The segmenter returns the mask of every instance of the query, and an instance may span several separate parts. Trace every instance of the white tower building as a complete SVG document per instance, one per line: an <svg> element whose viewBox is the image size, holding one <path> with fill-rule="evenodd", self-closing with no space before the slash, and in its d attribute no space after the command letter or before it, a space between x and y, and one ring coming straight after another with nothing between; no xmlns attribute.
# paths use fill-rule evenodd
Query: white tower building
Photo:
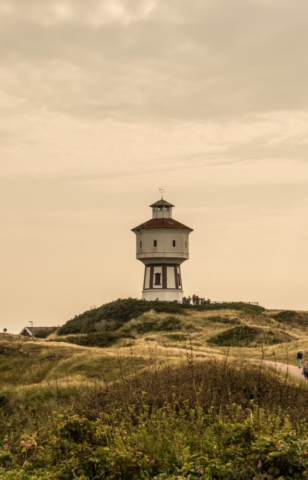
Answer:
<svg viewBox="0 0 308 480"><path fill-rule="evenodd" d="M182 301L183 293L183 289L180 266L183 262L189 258L189 235L193 230L177 221L172 218L172 211L173 205L162 199L149 206L152 208L152 218L144 223L131 230L136 234L136 258L145 265L145 269L142 298L146 300Z"/></svg>

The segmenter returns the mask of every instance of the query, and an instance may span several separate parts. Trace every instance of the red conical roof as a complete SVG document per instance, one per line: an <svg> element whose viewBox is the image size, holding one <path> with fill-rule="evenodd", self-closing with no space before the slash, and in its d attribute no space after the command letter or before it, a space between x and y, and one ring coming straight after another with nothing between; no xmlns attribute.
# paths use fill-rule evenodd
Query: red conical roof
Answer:
<svg viewBox="0 0 308 480"><path fill-rule="evenodd" d="M184 229L188 229L186 230L194 231L191 228L177 221L172 218L153 218L132 229L132 231L144 229L163 228Z"/></svg>

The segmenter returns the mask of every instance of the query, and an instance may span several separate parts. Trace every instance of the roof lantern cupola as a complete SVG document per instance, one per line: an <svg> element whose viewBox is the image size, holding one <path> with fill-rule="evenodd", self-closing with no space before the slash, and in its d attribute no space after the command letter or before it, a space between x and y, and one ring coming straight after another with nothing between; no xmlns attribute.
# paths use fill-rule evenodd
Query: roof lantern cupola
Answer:
<svg viewBox="0 0 308 480"><path fill-rule="evenodd" d="M152 218L172 218L172 207L175 207L172 204L162 199L149 206L152 208Z"/></svg>

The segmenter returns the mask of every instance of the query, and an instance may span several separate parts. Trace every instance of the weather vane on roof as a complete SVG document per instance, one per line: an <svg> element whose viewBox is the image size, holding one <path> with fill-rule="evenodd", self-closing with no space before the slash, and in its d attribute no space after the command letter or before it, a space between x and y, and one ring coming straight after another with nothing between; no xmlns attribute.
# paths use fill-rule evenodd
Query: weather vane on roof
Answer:
<svg viewBox="0 0 308 480"><path fill-rule="evenodd" d="M160 188L159 191L161 195L161 199L163 199L163 195L165 191L165 189L164 188Z"/></svg>

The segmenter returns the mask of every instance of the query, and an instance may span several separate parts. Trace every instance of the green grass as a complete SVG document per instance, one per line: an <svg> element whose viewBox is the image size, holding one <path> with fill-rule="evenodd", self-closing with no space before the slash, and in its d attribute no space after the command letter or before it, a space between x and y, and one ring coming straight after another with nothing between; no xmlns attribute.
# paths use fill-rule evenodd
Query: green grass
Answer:
<svg viewBox="0 0 308 480"><path fill-rule="evenodd" d="M0 379L0 479L9 480L79 480L118 479L137 480L149 478L160 480L198 479L247 480L308 478L308 433L306 409L308 386L302 379L295 380L265 365L264 359L296 364L296 353L300 347L307 357L308 341L302 323L306 318L307 312L278 312L244 304L205 305L196 308L148 301L120 300L81 315L66 324L66 338L63 334L54 342L0 334L0 353L2 373Z"/></svg>
<svg viewBox="0 0 308 480"><path fill-rule="evenodd" d="M274 331L261 328L244 325L245 326L240 326L229 329L208 339L208 342L219 346L238 347L255 347L259 345L274 345L294 341L294 337L284 332L278 330Z"/></svg>
<svg viewBox="0 0 308 480"><path fill-rule="evenodd" d="M114 302L109 303L95 309L92 309L74 317L59 329L58 335L64 335L78 333L90 333L96 331L96 325L100 323L103 320L107 320L107 322L112 322L117 328L130 320L139 316L148 311L153 310L158 313L161 312L173 314L181 314L185 315L185 312L180 304L169 302L147 301L128 298L130 299L120 299Z"/></svg>
<svg viewBox="0 0 308 480"><path fill-rule="evenodd" d="M183 329L183 323L180 318L173 316L168 315L163 317L158 316L158 315L154 313L152 314L145 314L139 317L128 322L121 328L121 332L143 335L143 334L167 331L175 331Z"/></svg>
<svg viewBox="0 0 308 480"><path fill-rule="evenodd" d="M61 338L54 338L48 341L55 342L63 342L63 341L77 345L87 347L97 347L104 348L112 346L116 344L119 340L126 339L132 339L135 337L127 332L103 332L105 333L97 332L93 332L88 334L78 335L71 335L66 337L65 339Z"/></svg>
<svg viewBox="0 0 308 480"><path fill-rule="evenodd" d="M98 325L104 320L112 325L112 329L116 329L131 320L138 317L143 314L152 310L157 313L161 313L185 315L191 312L227 310L231 310L240 311L252 315L258 315L265 311L263 307L255 305L251 305L243 303L206 304L198 306L182 304L178 304L174 302L154 301L147 301L128 298L130 299L120 299L101 306L101 307L89 310L75 317L64 324L58 331L58 335L65 335L79 333L91 333L96 331Z"/></svg>
<svg viewBox="0 0 308 480"><path fill-rule="evenodd" d="M231 361L226 357L221 361L195 362L192 351L186 361L177 366L160 367L156 362L142 372L123 376L123 368L127 359L121 359L122 379L105 384L94 381L84 385L53 383L39 387L30 386L13 394L3 389L0 398L0 478L7 480L74 480L120 479L135 480L151 478L158 480L198 479L249 480L262 478L291 480L307 478L308 448L308 431L306 410L307 384L295 384L288 378L266 369L263 364L249 365Z"/></svg>

